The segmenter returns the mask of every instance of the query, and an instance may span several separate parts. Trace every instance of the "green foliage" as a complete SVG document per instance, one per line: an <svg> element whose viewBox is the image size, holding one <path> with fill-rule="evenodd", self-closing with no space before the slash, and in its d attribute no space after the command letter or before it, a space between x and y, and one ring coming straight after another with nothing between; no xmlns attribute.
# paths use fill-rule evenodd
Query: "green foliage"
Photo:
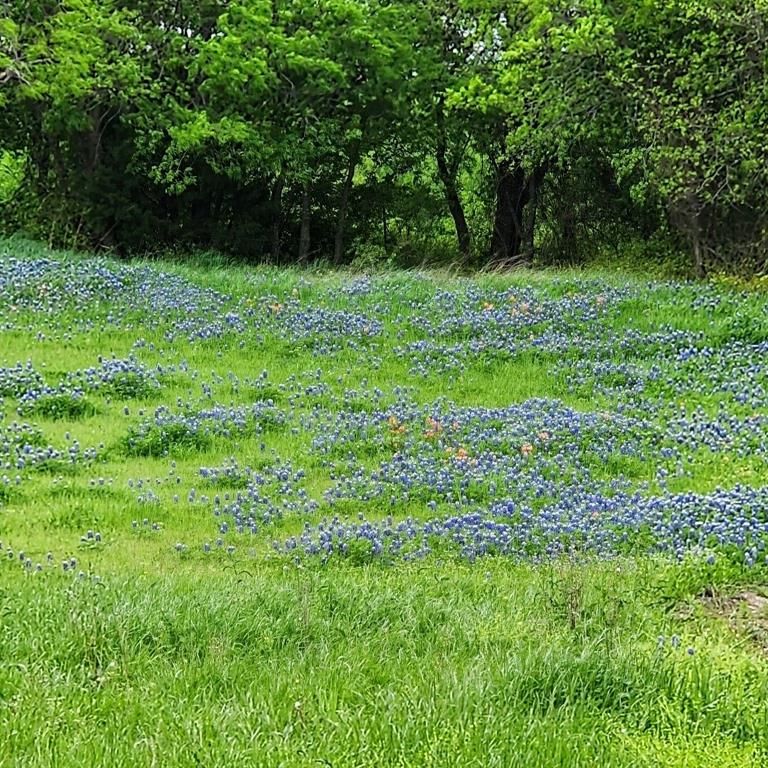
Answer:
<svg viewBox="0 0 768 768"><path fill-rule="evenodd" d="M95 406L87 399L81 395L68 392L44 394L28 402L23 402L19 409L22 415L34 415L55 420L70 420L81 419L93 415L96 411Z"/></svg>
<svg viewBox="0 0 768 768"><path fill-rule="evenodd" d="M210 435L201 430L182 422L173 422L168 424L131 426L123 440L123 447L126 453L131 456L158 457L168 456L172 452L199 451L205 450L211 443Z"/></svg>
<svg viewBox="0 0 768 768"><path fill-rule="evenodd" d="M140 399L147 398L157 391L156 385L140 374L135 372L124 372L113 377L104 389L119 398L124 399Z"/></svg>
<svg viewBox="0 0 768 768"><path fill-rule="evenodd" d="M448 564L437 576L423 569L337 568L324 574L262 567L258 573L199 578L182 575L108 577L97 583L47 573L31 578L8 572L0 599L4 617L4 651L20 663L3 666L0 688L16 705L0 712L6 737L0 746L0 759L28 756L27 765L43 766L53 753L61 766L94 764L107 752L116 763L149 766L159 751L168 767L245 760L265 766L295 766L328 762L340 766L482 766L604 765L609 766L757 766L766 758L763 712L765 661L743 649L722 653L727 631L712 621L707 643L688 656L685 647L698 622L667 617L654 601L668 573L587 568L578 573L537 574L491 566L485 572ZM669 645L674 632L684 636L682 649ZM191 746L188 734L197 727L201 738ZM138 741L125 733L148 735ZM657 634L667 637L658 649Z"/></svg>
<svg viewBox="0 0 768 768"><path fill-rule="evenodd" d="M722 269L749 271L764 269L768 230L768 196L768 177L764 160L768 149L768 90L765 28L768 6L761 0L711 3L704 0L655 1L640 4L619 18L625 41L622 60L613 73L618 87L626 90L630 124L635 134L633 142L616 155L617 168L635 181L631 191L637 196L658 196L692 247L697 272Z"/></svg>
<svg viewBox="0 0 768 768"><path fill-rule="evenodd" d="M23 155L5 151L0 151L0 206L10 203L23 183L26 161Z"/></svg>
<svg viewBox="0 0 768 768"><path fill-rule="evenodd" d="M551 0L464 0L452 3L369 0L208 0L180 5L169 0L71 0L54 3L10 2L0 23L0 204L6 229L22 228L63 245L87 244L129 251L155 249L159 244L214 248L243 256L286 261L320 259L367 262L374 253L403 264L438 259L468 263L577 263L655 238L674 261L678 250L687 248L695 271L752 274L765 271L768 108L764 0L610 2Z"/></svg>
<svg viewBox="0 0 768 768"><path fill-rule="evenodd" d="M229 532L222 548L201 549L232 516L213 516L213 496L245 494L244 473L212 482L201 477L200 467L223 466L235 454L240 467L263 473L279 455L304 470L309 496L322 499L330 477L346 463L313 454L302 418L318 405L357 412L389 407L369 393L407 384L416 402L427 403L444 394L464 407L504 405L532 397L564 397L579 410L600 407L562 391L550 359L520 353L489 376L478 359L463 372L411 378L395 351L406 316L421 316L437 293L446 319L456 317L453 296L473 295L473 307L487 293L532 292L541 298L594 296L595 284L632 288L599 322L606 332L637 339L637 329L700 331L702 348L715 348L748 326L733 309L755 320L765 313L765 296L735 294L747 286L730 278L726 288L653 283L611 273L563 271L451 278L444 272L394 272L368 280L335 272L228 266L212 258L195 264L163 263L169 283L183 277L200 290L224 290L233 297L220 314L260 307L259 296L351 311L371 309L400 320L387 324L374 355L353 350L320 359L305 345L287 348L257 326L210 342L165 336L176 320L157 311L102 330L107 314L119 315L120 300L91 302L84 311L66 304L54 319L41 308L3 336L1 367L32 357L36 368L51 373L86 368L110 351L124 357L133 349L147 367L189 360L190 369L162 380L165 403L220 401L244 406L272 397L293 414L286 427L199 440L186 429L148 431L143 451L111 450L86 467L63 458L42 464L16 485L13 470L0 470L0 656L0 744L0 764L37 767L247 765L288 768L328 764L345 768L406 766L680 768L753 768L768 762L765 704L768 688L764 617L723 610L742 592L765 593L766 567L719 555L713 565L698 553L681 561L652 557L525 563L489 556L470 564L458 558L455 543L441 539L425 561L373 562L370 542L351 540L347 553L326 563L272 555L271 540L302 535L303 526L337 514L343 524L365 511L375 518L422 519L455 515L455 505L440 498L436 511L425 507L423 498L350 500L259 526L258 534ZM119 445L142 406L115 402L114 393L100 387L88 395L99 408L93 418L73 425L47 422L24 437L33 446ZM736 461L724 451L681 480L693 493L744 481ZM0 242L0 249L41 264L52 259L82 268L81 258L17 240ZM618 456L606 463L595 454L596 471L637 475L638 457ZM636 361L644 345L611 351L609 362ZM685 387L673 391L693 409L709 395ZM750 485L764 483L763 456L738 461L755 463ZM713 299L713 309L689 310L696 296ZM282 495L282 480L258 493ZM372 465L398 448L394 439ZM408 435L424 440L420 421ZM4 305L4 323L19 319ZM7 400L5 424L16 419ZM648 474L661 464L649 454Z"/></svg>
<svg viewBox="0 0 768 768"><path fill-rule="evenodd" d="M763 313L751 312L746 307L745 310L738 311L729 317L727 326L730 337L750 344L755 344L768 341L768 317Z"/></svg>

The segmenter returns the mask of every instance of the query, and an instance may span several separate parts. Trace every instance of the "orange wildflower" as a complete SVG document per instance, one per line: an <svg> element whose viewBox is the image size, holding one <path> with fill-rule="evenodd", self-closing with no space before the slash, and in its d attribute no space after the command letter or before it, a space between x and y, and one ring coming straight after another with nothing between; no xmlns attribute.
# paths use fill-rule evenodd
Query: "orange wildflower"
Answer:
<svg viewBox="0 0 768 768"><path fill-rule="evenodd" d="M440 434L443 430L442 424L436 420L430 417L427 420L427 428L424 433L424 436L429 439L429 438L433 438Z"/></svg>

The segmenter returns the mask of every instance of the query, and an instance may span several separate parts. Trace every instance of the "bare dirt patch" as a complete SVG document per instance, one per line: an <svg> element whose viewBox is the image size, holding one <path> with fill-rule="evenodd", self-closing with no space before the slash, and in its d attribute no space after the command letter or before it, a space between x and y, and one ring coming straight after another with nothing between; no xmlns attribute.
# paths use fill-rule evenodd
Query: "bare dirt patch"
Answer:
<svg viewBox="0 0 768 768"><path fill-rule="evenodd" d="M768 596L752 591L744 591L734 595L705 595L702 600L705 611L709 614L727 622L732 629L758 647L763 654L768 655Z"/></svg>

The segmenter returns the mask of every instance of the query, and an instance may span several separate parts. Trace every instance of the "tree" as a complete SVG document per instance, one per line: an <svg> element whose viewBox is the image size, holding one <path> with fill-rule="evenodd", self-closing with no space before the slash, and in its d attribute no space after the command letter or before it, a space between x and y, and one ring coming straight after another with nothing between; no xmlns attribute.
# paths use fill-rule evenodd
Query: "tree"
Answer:
<svg viewBox="0 0 768 768"><path fill-rule="evenodd" d="M47 3L31 3L19 12L18 19L5 19L5 27L12 32L14 52L12 66L5 68L13 87L4 94L5 105L2 126L6 148L25 153L31 172L28 179L36 189L42 217L49 221L51 238L77 237L81 233L94 242L111 243L114 225L111 211L98 192L105 178L115 172L105 164L105 135L126 111L142 86L142 75L136 59L131 54L138 44L138 36L130 13L112 4L90 0L77 0L52 8Z"/></svg>
<svg viewBox="0 0 768 768"><path fill-rule="evenodd" d="M701 276L710 268L735 268L749 271L765 267L768 246L768 168L765 161L768 152L768 4L763 0L724 0L715 4L704 0L652 1L625 7L615 22L621 27L625 55L616 79L625 96L625 109L635 133L634 142L616 158L618 167L634 180L637 197L655 195L663 201L672 220L689 243L696 274Z"/></svg>
<svg viewBox="0 0 768 768"><path fill-rule="evenodd" d="M496 200L490 250L493 259L507 265L531 260L539 189L549 170L566 166L577 148L605 136L613 105L601 87L607 78L615 45L613 25L600 0L587 0L577 5L557 0L527 0L508 4L474 3L479 21L473 31L476 71L468 83L451 94L450 104L454 110L477 110L486 126L486 146L494 173L493 184Z"/></svg>
<svg viewBox="0 0 768 768"><path fill-rule="evenodd" d="M699 275L714 269L752 271L764 268L768 246L768 116L766 20L768 0L642 0L428 0L417 4L396 0L141 0L7 0L0 24L0 204L5 228L23 224L54 242L133 251L166 244L217 248L252 258L346 261L353 253L397 255L420 261L425 254L508 265L531 263L544 243L552 258L574 262L593 244L617 248L634 238L650 239L674 226Z"/></svg>

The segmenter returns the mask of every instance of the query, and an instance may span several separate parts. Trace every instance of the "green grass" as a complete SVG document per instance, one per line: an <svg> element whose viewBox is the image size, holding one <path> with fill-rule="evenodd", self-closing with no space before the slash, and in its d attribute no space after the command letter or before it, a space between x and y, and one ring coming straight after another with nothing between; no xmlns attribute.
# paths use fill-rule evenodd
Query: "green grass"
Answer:
<svg viewBox="0 0 768 768"><path fill-rule="evenodd" d="M440 288L502 289L531 286L554 297L578 290L582 280L643 287L640 278L608 273L520 273L457 279L442 273L380 275L373 293L352 302L331 289L350 282L349 273L167 264L162 269L243 300L269 295L361 311L384 302L389 309L383 344L368 354L346 349L318 359L307 346L279 338L168 343L163 324L138 317L131 332L102 324L108 306L93 307L93 328L77 330L75 314L64 313L38 338L44 319L30 311L15 317L13 330L0 331L0 367L28 360L53 381L104 356L130 354L138 337L147 342L135 352L146 366L184 364L155 391L133 382L88 395L89 410L42 409L31 417L54 447L104 445L97 463L71 472L31 471L19 486L0 487L0 541L35 561L74 555L86 579L46 566L41 574L28 573L0 554L0 766L330 766L334 768L450 766L758 767L768 764L768 655L755 637L762 618L750 615L744 626L706 609L705 596L763 590L764 572L721 557L713 568L692 557L681 563L655 557L532 565L490 556L471 565L448 552L417 563L368 562L365 552L324 565L270 556L270 540L299 533L304 521L287 517L228 555L223 550L205 555L198 544L217 536L209 507L186 501L189 488L211 496L228 490L225 482L207 488L198 473L231 457L257 467L271 451L305 469L308 494L319 497L330 484L328 467L310 449L312 436L289 427L315 404L326 405L350 388L358 391L357 409L372 408L362 393L378 386L388 404L395 386L410 385L415 402L427 404L444 395L460 405L498 407L533 397L556 398L581 411L611 409L608 395L569 391L567 377L551 374L555 359L542 353L472 361L464 373L416 378L391 350L418 334L395 338L399 315ZM266 397L290 411L290 393L279 388L293 376L306 384L322 380L329 392L302 397L288 426L200 440L162 435L145 450L126 449L126 434L160 405L246 404ZM648 286L648 306L636 299L618 306L605 327L651 331L663 326L702 332L715 343L728 335L729 318L681 313L675 297L688 287ZM702 454L690 457L688 474L670 482L672 489L705 492L740 481L757 486L765 482L765 464L758 458ZM656 466L618 455L595 473L654 483ZM397 449L394 444L352 446L370 468ZM140 505L128 480L151 480L159 502ZM253 380L268 370L265 388L235 387L227 374ZM691 405L713 406L709 394L679 393ZM424 516L423 504L397 507L397 516ZM722 295L757 312L758 299L731 295ZM4 399L5 422L16 419L14 399ZM102 542L79 541L88 528L102 533ZM130 525L145 518L158 524L158 531ZM181 485L169 481L172 460Z"/></svg>
<svg viewBox="0 0 768 768"><path fill-rule="evenodd" d="M736 765L759 765L765 756L766 688L761 661L736 645L722 628L689 622L683 627L661 609L649 607L648 581L659 578L652 564L617 567L514 569L493 561L482 569L456 566L318 571L262 567L207 574L187 566L179 572L65 587L57 579L13 579L2 592L4 659L26 660L8 665L2 679L4 754L10 763L99 764L107 754L110 764L163 765L225 764L298 765L327 761L335 765L582 765L705 765L714 758ZM655 635L683 631L681 649L656 648ZM684 650L691 643L697 647L693 657Z"/></svg>

